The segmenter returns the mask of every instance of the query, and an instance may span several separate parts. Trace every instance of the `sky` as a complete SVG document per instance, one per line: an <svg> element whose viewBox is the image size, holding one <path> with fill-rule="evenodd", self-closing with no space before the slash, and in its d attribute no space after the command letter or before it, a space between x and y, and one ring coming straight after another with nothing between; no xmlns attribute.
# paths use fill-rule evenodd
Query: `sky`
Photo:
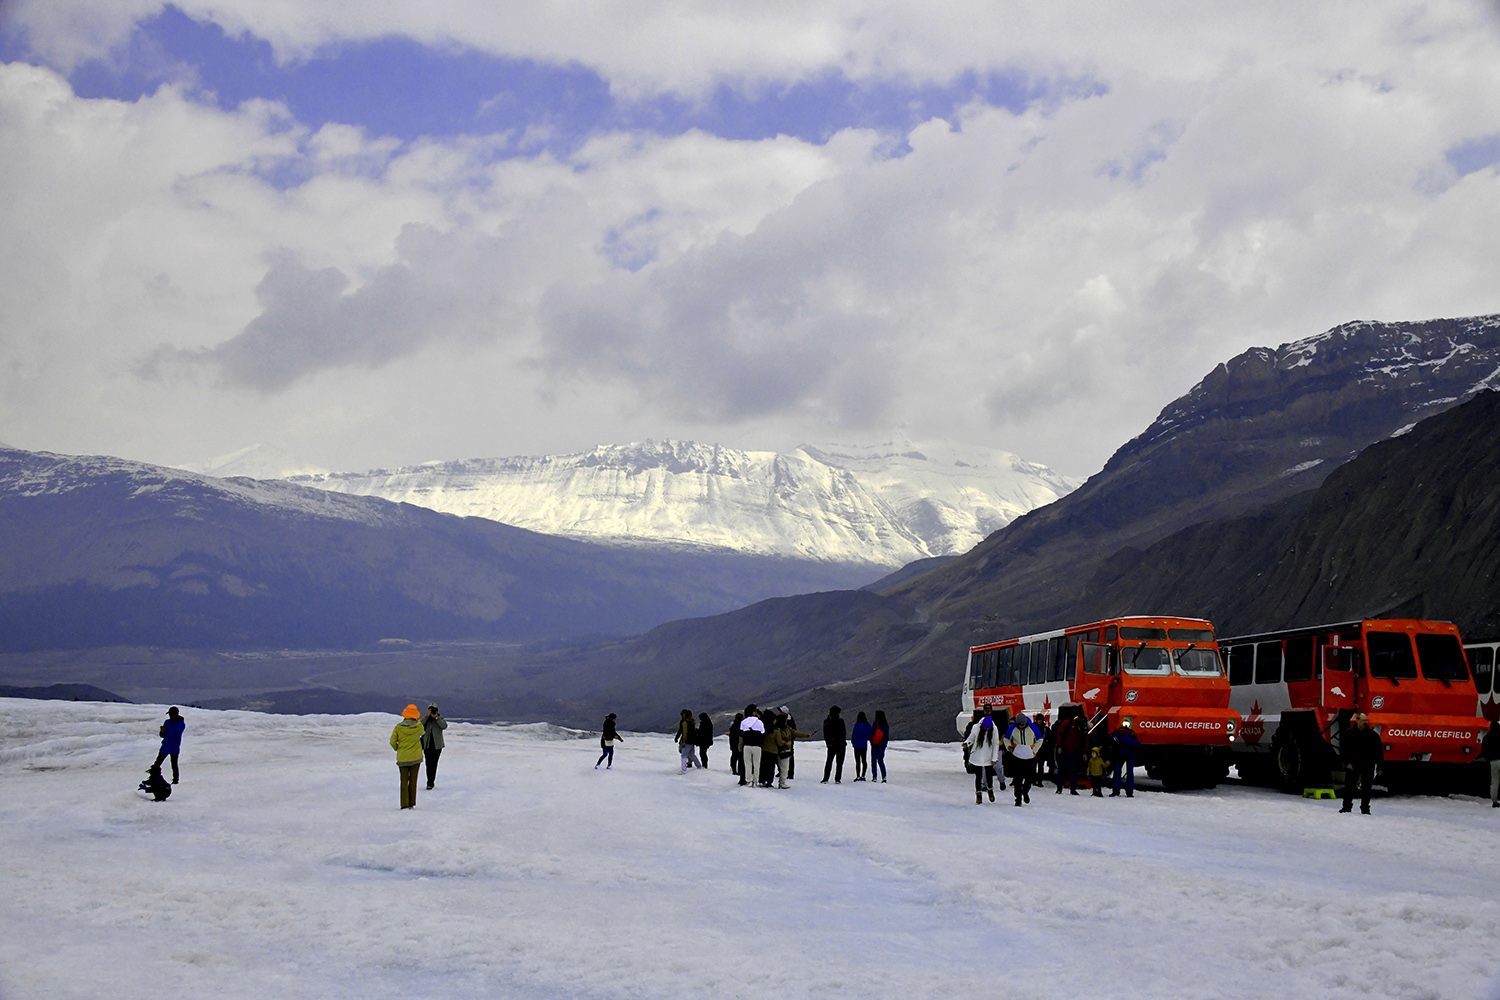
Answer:
<svg viewBox="0 0 1500 1000"><path fill-rule="evenodd" d="M259 444L329 469L359 469L440 459L579 451L594 445L673 436L756 449L903 436L1003 448L1071 475L1087 475L1216 365L1251 346L1283 344L1352 319L1403 320L1500 312L1500 4L1472 0L1224 3L656 2L284 3L266 0L0 0L0 441L26 448L186 464Z"/></svg>

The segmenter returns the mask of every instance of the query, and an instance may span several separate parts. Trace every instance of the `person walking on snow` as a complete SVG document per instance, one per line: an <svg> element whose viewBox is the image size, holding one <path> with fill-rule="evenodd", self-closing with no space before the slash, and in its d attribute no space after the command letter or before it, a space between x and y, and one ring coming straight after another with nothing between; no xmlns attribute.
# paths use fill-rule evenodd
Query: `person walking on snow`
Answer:
<svg viewBox="0 0 1500 1000"><path fill-rule="evenodd" d="M601 739L601 754L595 766L596 770L608 760L605 769L612 769L612 762L615 743L623 740L616 730L616 713L609 713L605 718L602 726Z"/></svg>
<svg viewBox="0 0 1500 1000"><path fill-rule="evenodd" d="M1370 727L1368 715L1360 711L1353 719L1354 725L1342 734L1340 742L1340 755L1345 771L1344 796L1340 813L1351 813L1357 784L1361 797L1361 814L1370 815L1371 786L1377 769L1383 762L1383 746L1380 734Z"/></svg>
<svg viewBox="0 0 1500 1000"><path fill-rule="evenodd" d="M873 728L868 721L865 713L861 711L857 713L856 721L851 731L850 742L854 752L856 773L854 781L867 781L868 762L867 757L869 743Z"/></svg>
<svg viewBox="0 0 1500 1000"><path fill-rule="evenodd" d="M692 712L685 708L681 710L679 722L674 739L679 749L681 761L679 773L685 773L689 768L700 766L696 758L696 727Z"/></svg>
<svg viewBox="0 0 1500 1000"><path fill-rule="evenodd" d="M836 705L830 707L828 716L823 723L823 735L827 752L822 783L828 783L831 770L834 775L834 783L841 783L842 768L845 760L846 733L845 724L841 717L841 709Z"/></svg>
<svg viewBox="0 0 1500 1000"><path fill-rule="evenodd" d="M1019 710L1012 718L1004 737L1004 752L1008 758L1004 768L1010 778L1016 807L1029 803L1029 790L1035 779L1036 756L1042 741L1042 733L1023 710Z"/></svg>
<svg viewBox="0 0 1500 1000"><path fill-rule="evenodd" d="M983 717L971 728L965 743L967 761L975 776L976 804L983 804L983 794L987 792L991 803L995 800L993 785L993 766L999 759L999 741L996 735L996 728L991 710L987 708Z"/></svg>
<svg viewBox="0 0 1500 1000"><path fill-rule="evenodd" d="M1494 721L1481 742L1481 757L1488 762L1490 774L1490 795L1493 808L1500 808L1500 721Z"/></svg>
<svg viewBox="0 0 1500 1000"><path fill-rule="evenodd" d="M178 707L173 706L168 709L168 717L158 730L162 741L154 766L159 771L164 760L170 758L172 777L171 784L176 785L179 780L179 769L178 764L181 742L185 727L185 721L181 717Z"/></svg>
<svg viewBox="0 0 1500 1000"><path fill-rule="evenodd" d="M700 766L705 769L709 768L708 752L714 741L714 737L712 721L707 713L700 713L698 717L695 742L700 754Z"/></svg>
<svg viewBox="0 0 1500 1000"><path fill-rule="evenodd" d="M871 769L871 779L873 782L875 771L879 772L882 784L886 781L885 753L890 739L890 728L883 710L877 710L875 714L875 720L870 739L872 764Z"/></svg>
<svg viewBox="0 0 1500 1000"><path fill-rule="evenodd" d="M443 732L447 725L446 719L442 717L436 704L430 702L427 713L422 720L424 732L422 739L426 769L426 789L431 791L434 787L439 757L445 745Z"/></svg>
<svg viewBox="0 0 1500 1000"><path fill-rule="evenodd" d="M756 711L754 705L747 706L745 717L741 724L741 733L743 745L743 756L739 784L743 786L749 784L758 786L764 740L767 734L764 723Z"/></svg>
<svg viewBox="0 0 1500 1000"><path fill-rule="evenodd" d="M403 720L394 727L390 739L390 747L396 751L396 759L400 776L400 809L415 808L418 784L418 772L423 760L422 729L419 710L415 704L409 704L402 712Z"/></svg>

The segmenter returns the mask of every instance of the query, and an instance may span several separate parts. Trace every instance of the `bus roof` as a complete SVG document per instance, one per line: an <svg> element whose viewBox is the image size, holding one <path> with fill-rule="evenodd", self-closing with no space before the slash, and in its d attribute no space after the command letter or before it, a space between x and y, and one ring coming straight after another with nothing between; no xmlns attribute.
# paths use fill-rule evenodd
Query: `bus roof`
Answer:
<svg viewBox="0 0 1500 1000"><path fill-rule="evenodd" d="M1381 625L1400 628L1430 628L1457 633L1457 628L1452 622L1437 620L1368 618L1357 620L1243 635L1231 637L1221 637L1218 641L1223 644L1250 642L1348 631Z"/></svg>
<svg viewBox="0 0 1500 1000"><path fill-rule="evenodd" d="M1054 629L1042 632L999 640L970 647L970 653L1004 646L1013 643L1028 642L1059 637L1068 633L1105 628L1111 626L1147 624L1171 627L1184 626L1213 628L1211 621L1201 618L1153 615L1122 615L1084 624Z"/></svg>

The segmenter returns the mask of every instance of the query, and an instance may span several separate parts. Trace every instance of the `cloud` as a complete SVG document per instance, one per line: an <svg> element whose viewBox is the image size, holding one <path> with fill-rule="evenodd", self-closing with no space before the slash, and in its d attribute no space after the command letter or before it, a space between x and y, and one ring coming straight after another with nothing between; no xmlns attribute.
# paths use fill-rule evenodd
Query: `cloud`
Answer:
<svg viewBox="0 0 1500 1000"><path fill-rule="evenodd" d="M699 436L758 446L902 424L915 436L983 441L1083 474L1218 362L1248 346L1297 338L1352 318L1470 314L1500 309L1489 262L1500 258L1500 176L1485 163L1500 111L1500 49L1486 9L1460 2L1207 6L1188 19L1172 6L1021 5L979 18L970 7L895 4L861 11L786 5L598 5L587 19L561 4L285 5L183 3L185 14L268 40L272 59L296 59L386 35L578 69L606 83L612 101L694 107L713 125L663 133L652 122L611 121L554 144L549 120L417 138L387 137L357 121L309 121L281 100L217 101L183 81L117 100L81 98L59 72L11 63L0 71L0 437L25 445L187 460L266 440L329 467L475 454L573 448L624 437ZM964 84L892 124L854 117L801 137L765 134L787 101L916 92L1013 73L1005 80L1098 82L1008 102ZM95 8L79 0L22 6L30 44L81 63L116 44L162 7L144 3L86 37L70 33Z"/></svg>

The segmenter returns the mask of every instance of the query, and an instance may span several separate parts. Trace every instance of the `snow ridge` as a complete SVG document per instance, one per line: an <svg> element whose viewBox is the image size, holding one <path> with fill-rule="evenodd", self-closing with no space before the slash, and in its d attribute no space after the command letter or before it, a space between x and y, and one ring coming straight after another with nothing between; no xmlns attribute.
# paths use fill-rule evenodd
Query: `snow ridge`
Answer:
<svg viewBox="0 0 1500 1000"><path fill-rule="evenodd" d="M623 544L715 549L796 558L898 567L916 559L962 553L1011 520L1076 488L1079 482L999 450L916 445L904 439L871 446L805 445L787 453L741 450L690 441L651 441L603 446L574 454L442 461L391 469L292 476L290 482L336 492L380 497L459 515L482 517L544 533Z"/></svg>

